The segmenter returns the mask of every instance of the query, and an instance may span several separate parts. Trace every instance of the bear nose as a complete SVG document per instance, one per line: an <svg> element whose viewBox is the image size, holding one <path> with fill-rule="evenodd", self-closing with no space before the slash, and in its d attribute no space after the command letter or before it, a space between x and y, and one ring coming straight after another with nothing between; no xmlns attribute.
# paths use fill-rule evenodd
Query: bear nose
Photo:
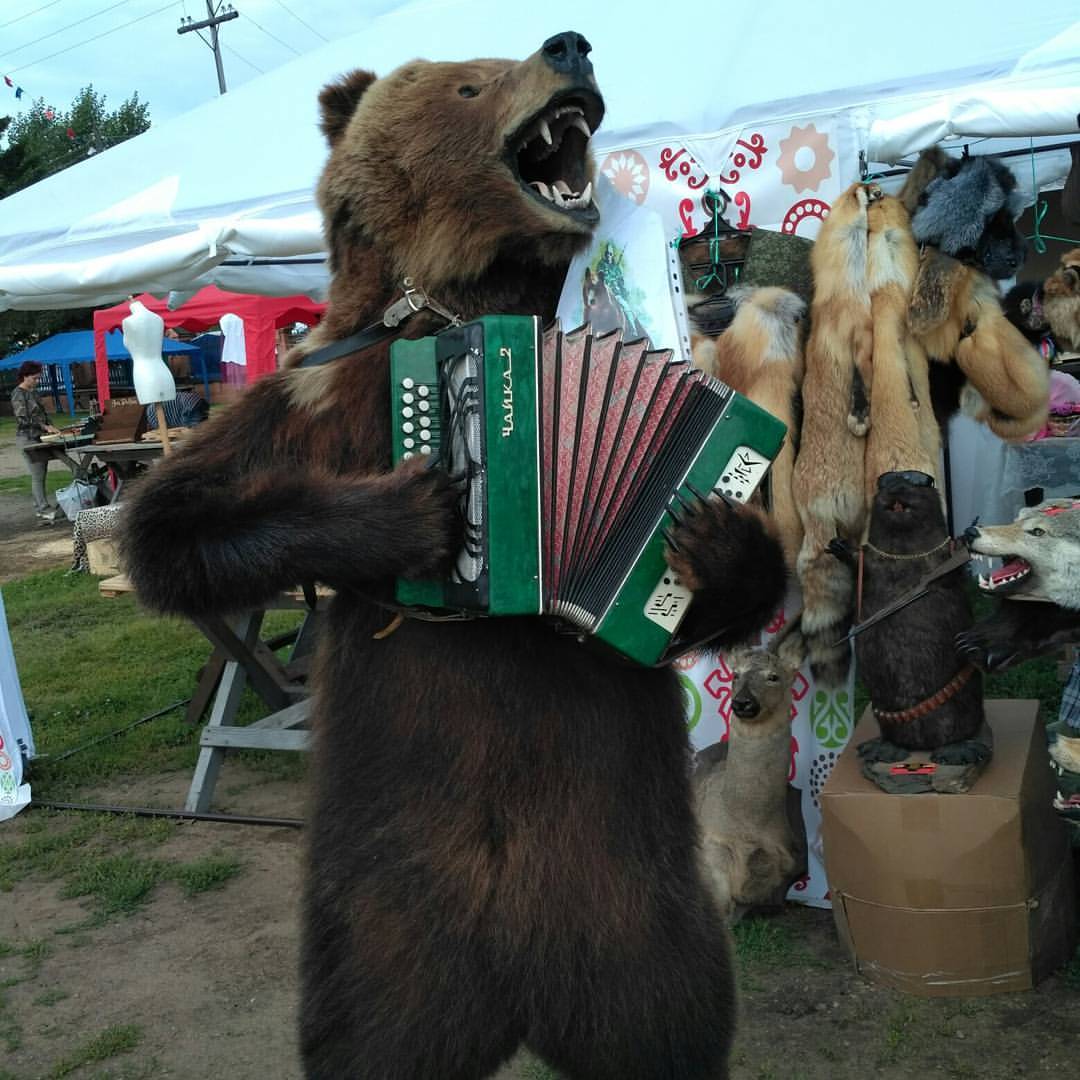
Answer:
<svg viewBox="0 0 1080 1080"><path fill-rule="evenodd" d="M552 37L545 41L541 50L546 63L559 74L580 76L592 74L593 68L587 57L592 48L589 42L580 34L573 32L563 32Z"/></svg>

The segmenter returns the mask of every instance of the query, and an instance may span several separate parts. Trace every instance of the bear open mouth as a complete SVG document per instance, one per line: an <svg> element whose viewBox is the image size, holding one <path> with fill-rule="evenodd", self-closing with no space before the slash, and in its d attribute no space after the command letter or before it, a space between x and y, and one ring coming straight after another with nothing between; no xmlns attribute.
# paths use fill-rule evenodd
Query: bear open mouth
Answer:
<svg viewBox="0 0 1080 1080"><path fill-rule="evenodd" d="M598 218L598 212L592 201L592 184L587 180L588 142L602 115L602 105L590 95L559 95L518 128L507 141L509 166L522 187L532 197L546 206L591 222Z"/></svg>
<svg viewBox="0 0 1080 1080"><path fill-rule="evenodd" d="M979 574L978 586L985 592L1006 593L1013 591L1019 587L1021 583L1029 577L1032 572L1032 567L1027 561L1017 556L1012 555L1004 557L1002 566L988 575Z"/></svg>

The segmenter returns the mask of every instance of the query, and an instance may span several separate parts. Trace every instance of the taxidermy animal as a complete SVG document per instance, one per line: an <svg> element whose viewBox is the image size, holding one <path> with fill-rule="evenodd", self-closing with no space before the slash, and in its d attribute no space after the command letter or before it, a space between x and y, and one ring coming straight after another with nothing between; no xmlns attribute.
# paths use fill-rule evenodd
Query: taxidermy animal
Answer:
<svg viewBox="0 0 1080 1080"><path fill-rule="evenodd" d="M530 617L430 623L390 612L395 575L423 577L449 565L460 546L459 494L445 473L410 462L391 470L388 343L351 339L400 299L405 276L464 320L495 312L553 317L570 259L589 245L597 220L588 143L604 112L584 37L570 32L553 36L529 59L408 64L383 78L357 71L324 88L319 101L330 154L317 189L333 270L327 315L284 369L256 382L219 420L212 419L128 501L124 564L144 600L161 610L193 614L258 606L292 583L316 580L334 587L314 671L312 777L302 955L301 1053L309 1080L477 1080L496 1071L523 1043L570 1080L710 1080L724 1076L735 1019L731 966L723 921L702 873L686 762L689 752L682 693L675 671L627 666ZM727 647L758 632L780 604L784 588L782 550L753 511L700 502L671 533L683 579L695 592L686 633ZM425 308L401 324L404 338L432 335L446 321ZM307 355L344 341L341 357L313 366L296 366Z"/></svg>
<svg viewBox="0 0 1080 1080"><path fill-rule="evenodd" d="M873 389L869 397L869 416L864 473L867 506L873 501L880 475L900 470L914 470L936 477L940 447L940 433L932 410L927 355L908 327L907 313L918 268L918 253L911 231L908 213L898 198L885 196L872 202L867 211L868 237L868 284L873 325Z"/></svg>
<svg viewBox="0 0 1080 1080"><path fill-rule="evenodd" d="M1001 599L994 613L957 638L959 655L985 671L998 671L1058 647L1080 641L1080 499L1054 499L1020 511L1013 523L995 526L971 526L964 535L972 554L1003 559L1001 567L980 577L979 584L982 590Z"/></svg>
<svg viewBox="0 0 1080 1080"><path fill-rule="evenodd" d="M787 783L791 762L791 691L793 679L806 656L796 620L770 641L767 649L733 649L726 657L733 674L732 711L728 740L697 753L693 784L703 839L703 855L721 908L733 922L749 910L779 910L790 886L806 872L806 843L798 792Z"/></svg>
<svg viewBox="0 0 1080 1080"><path fill-rule="evenodd" d="M930 377L939 421L943 422L959 408L1005 439L1020 439L1041 429L1045 423L1049 390L1046 362L1005 316L995 279L1012 276L1023 262L1024 243L1013 221L1021 207L1011 172L997 160L983 157L955 160L936 150L923 153L905 182L899 198L911 214L913 237L923 247L909 314L909 326L931 360Z"/></svg>
<svg viewBox="0 0 1080 1080"><path fill-rule="evenodd" d="M1038 281L1024 281L1016 284L1004 295L1002 305L1006 318L1036 347L1051 330L1042 306L1043 296L1043 283Z"/></svg>
<svg viewBox="0 0 1080 1080"><path fill-rule="evenodd" d="M929 750L933 761L948 764L966 764L984 760L990 755L986 743L974 739L984 721L981 674L956 656L952 646L956 634L972 626L972 616L963 587L962 568L931 583L928 594L904 607L855 637L856 663L881 731L881 738L859 748L863 760L894 761L907 757L912 750ZM863 549L861 622L915 587L929 572L949 558L952 552L941 501L930 476L910 471L882 475L871 511L868 540Z"/></svg>
<svg viewBox="0 0 1080 1080"><path fill-rule="evenodd" d="M1059 268L1045 282L1043 288L1043 311L1059 348L1080 351L1080 248L1076 248L1061 257Z"/></svg>
<svg viewBox="0 0 1080 1080"><path fill-rule="evenodd" d="M836 200L811 251L814 294L803 384L803 416L799 452L793 471L793 493L805 534L797 565L803 596L802 631L806 640L813 674L824 686L837 685L845 679L851 657L846 643L835 646L847 630L853 603L853 577L848 567L828 553L827 547L837 536L857 547L860 542L865 518L864 471L871 385L873 327L867 278L868 206L883 196L877 185L854 183Z"/></svg>
<svg viewBox="0 0 1080 1080"><path fill-rule="evenodd" d="M792 478L799 437L799 396L803 367L801 332L807 304L795 294L778 287L736 288L727 292L736 305L734 318L725 331L714 338L698 333L693 340L693 363L716 377L787 424L788 435L769 472L769 513L776 525L789 572L794 573L802 540L802 526L792 492Z"/></svg>

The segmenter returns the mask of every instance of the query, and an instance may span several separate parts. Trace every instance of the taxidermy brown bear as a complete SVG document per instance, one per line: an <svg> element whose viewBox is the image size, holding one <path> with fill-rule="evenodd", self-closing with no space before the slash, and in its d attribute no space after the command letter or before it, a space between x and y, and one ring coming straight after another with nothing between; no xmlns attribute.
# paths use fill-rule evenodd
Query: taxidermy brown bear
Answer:
<svg viewBox="0 0 1080 1080"><path fill-rule="evenodd" d="M907 757L911 750L929 750L933 761L951 765L981 762L990 756L986 742L974 739L984 721L981 675L954 655L953 638L973 623L960 568L932 582L928 593L859 634L855 639L856 664L881 730L881 738L859 747L863 760L894 761ZM863 549L860 622L916 587L929 572L950 558L951 548L940 497L928 474L899 472L882 475L870 514L868 540Z"/></svg>
<svg viewBox="0 0 1080 1080"><path fill-rule="evenodd" d="M722 920L703 880L687 770L689 752L680 682L671 668L643 669L609 658L532 617L436 623L410 619L384 636L395 575L427 575L446 565L458 545L457 491L439 469L391 466L387 342L316 367L294 367L263 379L162 467L129 505L125 546L128 570L145 600L162 610L195 614L259 604L297 581L318 580L334 587L315 673L313 783L305 912L301 1044L306 1076L320 1080L463 1080L488 1076L523 1043L569 1078L657 1080L723 1078L735 1019L731 965ZM563 32L524 62L411 63L382 79L358 71L322 91L322 124L331 152L318 190L334 272L327 315L303 349L309 353L379 321L408 274L436 300L467 319L494 312L553 315L570 257L587 245L597 220L587 139L604 113L584 38ZM759 631L782 600L783 554L757 514L711 501L694 505L674 532L673 562L695 594L686 633L728 646ZM445 324L425 311L405 321L404 336L427 336Z"/></svg>

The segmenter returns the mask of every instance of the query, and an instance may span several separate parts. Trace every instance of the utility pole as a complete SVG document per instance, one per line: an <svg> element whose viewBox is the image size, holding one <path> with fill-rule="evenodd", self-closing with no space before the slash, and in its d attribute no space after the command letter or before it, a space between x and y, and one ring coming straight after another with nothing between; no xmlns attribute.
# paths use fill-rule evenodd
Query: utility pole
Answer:
<svg viewBox="0 0 1080 1080"><path fill-rule="evenodd" d="M220 95L226 93L226 86L218 34L218 24L237 18L239 13L233 9L232 4L222 2L221 7L214 9L213 0L206 0L207 19L195 22L189 17L182 21L176 33L181 34L210 29L210 38L209 42L200 32L199 37L212 49L215 59Z"/></svg>

